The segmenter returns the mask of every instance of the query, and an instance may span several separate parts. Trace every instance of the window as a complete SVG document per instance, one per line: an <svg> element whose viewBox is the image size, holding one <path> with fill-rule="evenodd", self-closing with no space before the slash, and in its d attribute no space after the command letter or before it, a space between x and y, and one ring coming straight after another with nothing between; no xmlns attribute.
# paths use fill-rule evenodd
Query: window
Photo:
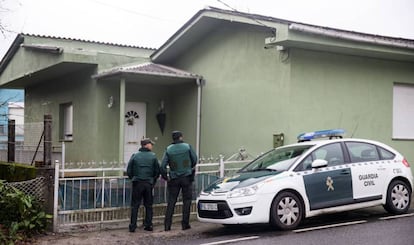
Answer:
<svg viewBox="0 0 414 245"><path fill-rule="evenodd" d="M310 155L304 159L301 164L298 165L295 170L296 171L308 170L312 169L312 165L311 165L313 161L312 155Z"/></svg>
<svg viewBox="0 0 414 245"><path fill-rule="evenodd" d="M414 119L414 84L403 84L395 83L393 89L393 116L392 137L395 139L414 139L414 124L412 123Z"/></svg>
<svg viewBox="0 0 414 245"><path fill-rule="evenodd" d="M240 170L242 172L254 171L266 169L281 170L288 170L291 166L298 158L300 156L308 150L312 145L299 145L301 146L296 146L274 149L268 152L255 160Z"/></svg>
<svg viewBox="0 0 414 245"><path fill-rule="evenodd" d="M332 144L329 144L321 147L316 150L312 153L312 157L314 160L318 159L322 159L327 161L329 166L339 165L344 163L344 159L342 149L340 143L336 143Z"/></svg>
<svg viewBox="0 0 414 245"><path fill-rule="evenodd" d="M358 142L345 142L346 146L347 146L350 157L351 162L359 162L374 161L379 160L379 157L378 152L376 146L371 144Z"/></svg>
<svg viewBox="0 0 414 245"><path fill-rule="evenodd" d="M381 147L378 147L381 157L381 159L386 160L390 160L395 158L395 154Z"/></svg>
<svg viewBox="0 0 414 245"><path fill-rule="evenodd" d="M69 141L73 140L73 107L72 103L66 103L60 105L60 113L61 121L60 119L61 133L61 138L65 141Z"/></svg>
<svg viewBox="0 0 414 245"><path fill-rule="evenodd" d="M329 144L321 147L312 152L309 156L304 159L295 169L295 171L300 171L312 169L311 165L314 160L318 159L322 159L327 161L328 162L328 166L332 166L344 164L344 158L342 148L340 143L332 143L334 144Z"/></svg>

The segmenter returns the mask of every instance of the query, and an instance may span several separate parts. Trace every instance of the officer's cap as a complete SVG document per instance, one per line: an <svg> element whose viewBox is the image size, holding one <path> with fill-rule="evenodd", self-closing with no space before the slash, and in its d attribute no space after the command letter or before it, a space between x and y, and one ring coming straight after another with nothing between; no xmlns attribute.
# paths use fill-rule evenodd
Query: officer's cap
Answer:
<svg viewBox="0 0 414 245"><path fill-rule="evenodd" d="M155 143L153 141L152 142L150 138L145 138L141 140L141 146L146 146L144 145L150 144L154 145Z"/></svg>

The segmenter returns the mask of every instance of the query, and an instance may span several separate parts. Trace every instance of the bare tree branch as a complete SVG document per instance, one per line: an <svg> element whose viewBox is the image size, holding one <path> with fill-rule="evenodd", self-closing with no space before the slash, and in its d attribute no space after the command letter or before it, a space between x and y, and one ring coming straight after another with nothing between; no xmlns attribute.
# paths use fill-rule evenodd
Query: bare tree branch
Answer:
<svg viewBox="0 0 414 245"><path fill-rule="evenodd" d="M5 24L5 20L6 13L8 13L12 11L12 10L6 7L5 5L6 0L0 0L0 32L3 36L5 38L7 37L7 33L9 33L13 32L12 30L8 28L9 27ZM19 5L21 4L20 2Z"/></svg>

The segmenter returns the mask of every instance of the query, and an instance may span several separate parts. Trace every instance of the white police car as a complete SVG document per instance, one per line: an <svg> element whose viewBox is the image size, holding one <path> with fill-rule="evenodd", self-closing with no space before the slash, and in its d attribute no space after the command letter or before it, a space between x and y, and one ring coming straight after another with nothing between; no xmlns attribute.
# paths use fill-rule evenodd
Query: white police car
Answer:
<svg viewBox="0 0 414 245"><path fill-rule="evenodd" d="M413 183L413 176L408 162L400 153L386 145L375 141L359 139L342 139L343 130L324 130L300 135L298 139L300 143L279 147L268 152L249 163L233 176L220 179L216 181L202 191L197 199L198 219L203 222L208 222L226 224L270 223L284 230L292 229L298 226L302 219L330 212L337 212L381 205L389 212L395 214L406 213L410 206ZM310 141L322 136L336 139Z"/></svg>

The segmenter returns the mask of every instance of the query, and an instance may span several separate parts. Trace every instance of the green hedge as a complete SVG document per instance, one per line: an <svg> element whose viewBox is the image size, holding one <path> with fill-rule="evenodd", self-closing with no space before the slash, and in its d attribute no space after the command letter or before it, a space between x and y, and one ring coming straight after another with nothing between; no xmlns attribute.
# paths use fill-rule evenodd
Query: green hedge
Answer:
<svg viewBox="0 0 414 245"><path fill-rule="evenodd" d="M36 178L37 169L34 167L29 165L14 163L10 163L0 162L0 180L5 180L8 182L12 182L23 181L32 179Z"/></svg>

